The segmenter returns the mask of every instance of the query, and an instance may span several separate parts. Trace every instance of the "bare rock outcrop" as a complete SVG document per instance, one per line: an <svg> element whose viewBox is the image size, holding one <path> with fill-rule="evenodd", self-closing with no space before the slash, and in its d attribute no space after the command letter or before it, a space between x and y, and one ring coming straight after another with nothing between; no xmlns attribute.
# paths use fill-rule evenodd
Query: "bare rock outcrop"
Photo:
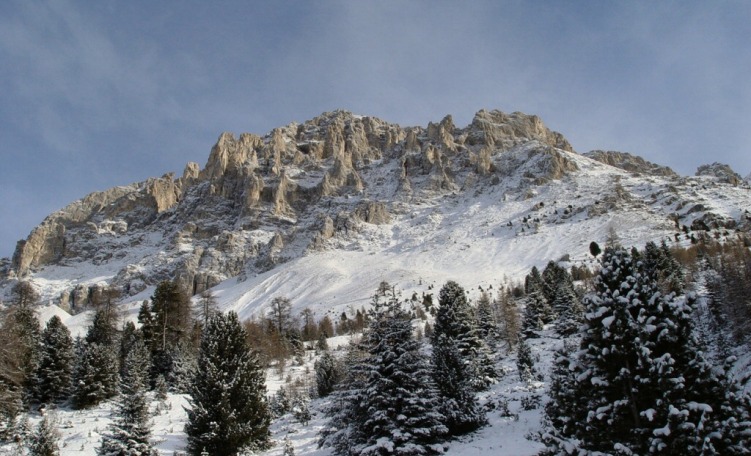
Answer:
<svg viewBox="0 0 751 456"><path fill-rule="evenodd" d="M258 162L256 150L260 148L263 144L262 139L256 135L245 133L240 136L239 140L235 138L233 134L228 132L224 132L220 136L217 142L213 147L208 160L204 169L200 174L201 179L218 179L222 177L226 174L236 174L242 171L248 164L257 166Z"/></svg>
<svg viewBox="0 0 751 456"><path fill-rule="evenodd" d="M128 186L115 187L105 191L93 193L71 204L47 217L42 223L33 230L27 239L18 243L13 257L12 268L21 276L42 265L57 262L68 254L70 249L68 245L70 232L76 229L87 230L90 222L95 226L103 220L125 220L125 227L147 224L158 214L171 208L178 203L182 190L182 180L173 180L172 175L166 175L162 178L150 179L145 182Z"/></svg>
<svg viewBox="0 0 751 456"><path fill-rule="evenodd" d="M743 181L742 177L732 169L729 165L716 162L715 163L702 165L697 168L696 176L709 176L717 178L718 181L736 186L742 183Z"/></svg>
<svg viewBox="0 0 751 456"><path fill-rule="evenodd" d="M467 142L471 144L484 144L498 148L507 149L524 142L532 140L536 140L549 146L568 151L574 151L566 139L560 133L549 130L538 116L516 112L508 114L496 110L490 111L482 110L476 113L471 124L466 130Z"/></svg>
<svg viewBox="0 0 751 456"><path fill-rule="evenodd" d="M453 122L452 116L447 115L439 124L429 123L427 129L427 135L429 139L433 141L447 151L455 152L457 148L454 138L454 134L456 129Z"/></svg>
<svg viewBox="0 0 751 456"><path fill-rule="evenodd" d="M656 176L671 177L679 176L669 167L656 164L646 160L641 157L627 153L614 151L593 150L584 154L585 156L605 164L631 172L636 173Z"/></svg>
<svg viewBox="0 0 751 456"><path fill-rule="evenodd" d="M391 216L386 205L382 202L368 201L364 201L355 209L354 214L361 220L367 223L379 225L389 223L391 220Z"/></svg>
<svg viewBox="0 0 751 456"><path fill-rule="evenodd" d="M127 295L136 294L164 279L176 279L192 293L198 293L230 277L266 270L305 251L352 241L365 223L380 225L392 222L393 201L409 201L465 191L481 191L482 187L518 172L524 182L538 183L560 178L577 167L561 150L572 150L562 135L548 130L536 116L495 111L478 111L471 125L458 129L450 115L425 127L402 127L372 117L360 116L344 111L333 111L304 122L277 128L265 135L221 133L202 170L197 163L188 163L179 179L170 174L138 183L91 194L50 216L19 244L6 276L15 273L25 274L46 265L83 263L108 266L113 275L108 279ZM69 305L82 301L84 290L67 295Z"/></svg>

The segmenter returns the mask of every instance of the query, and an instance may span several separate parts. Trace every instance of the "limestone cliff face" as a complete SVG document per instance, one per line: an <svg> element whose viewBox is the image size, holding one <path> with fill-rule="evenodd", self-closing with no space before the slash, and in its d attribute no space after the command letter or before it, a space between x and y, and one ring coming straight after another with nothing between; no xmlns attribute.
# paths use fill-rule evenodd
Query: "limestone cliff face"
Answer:
<svg viewBox="0 0 751 456"><path fill-rule="evenodd" d="M631 172L649 175L672 177L677 177L677 174L669 167L655 164L635 155L622 152L595 150L584 154L588 157L606 164Z"/></svg>
<svg viewBox="0 0 751 456"><path fill-rule="evenodd" d="M711 164L702 165L697 169L696 176L709 176L717 178L721 182L727 183L736 186L744 182L743 178L730 167L729 165L715 162Z"/></svg>
<svg viewBox="0 0 751 456"><path fill-rule="evenodd" d="M497 110L489 111L481 110L475 116L467 131L467 141L471 144L485 144L499 148L509 148L521 143L531 140L537 140L544 144L567 151L573 151L572 147L564 137L559 133L549 130L538 116L525 114L518 112L507 114Z"/></svg>
<svg viewBox="0 0 751 456"><path fill-rule="evenodd" d="M19 242L13 257L12 268L21 275L41 266L58 262L70 256L77 246L70 244L74 239L70 233L80 230L91 231L112 231L113 224L104 223L100 228L100 222L117 219L121 222L116 226L146 226L159 214L173 207L179 200L182 193L183 179L174 180L170 174L161 178L148 180L144 182L93 193L49 216L33 230L27 239Z"/></svg>
<svg viewBox="0 0 751 456"><path fill-rule="evenodd" d="M276 128L266 135L221 133L202 170L197 163L188 163L179 179L170 175L94 193L49 216L17 248L9 268L15 276L25 276L48 266L88 264L105 268L112 274L109 283L132 295L164 279L178 279L189 292L198 293L230 277L260 272L311 250L325 249L359 230L362 224L379 225L391 223L403 202L462 191L477 192L511 177L527 162L535 164L524 169L526 182L559 179L578 168L564 152L573 150L563 136L547 129L539 118L518 113L506 114L499 111L479 111L469 127L457 128L450 115L425 127L404 128L373 117L357 116L345 111L334 111L302 123ZM75 303L82 291L69 290L61 300Z"/></svg>

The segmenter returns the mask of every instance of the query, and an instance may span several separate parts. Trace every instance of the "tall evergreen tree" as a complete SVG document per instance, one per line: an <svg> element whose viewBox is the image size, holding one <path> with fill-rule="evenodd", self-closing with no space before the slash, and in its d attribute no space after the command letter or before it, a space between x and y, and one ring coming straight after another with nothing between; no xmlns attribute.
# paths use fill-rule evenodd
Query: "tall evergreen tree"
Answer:
<svg viewBox="0 0 751 456"><path fill-rule="evenodd" d="M173 365L176 348L184 344L188 345L192 336L193 321L191 315L191 300L175 281L163 281L157 287L151 300L151 308L149 313L143 307L139 313L139 318L142 322L146 339L151 338L152 348L152 380L162 374L169 382Z"/></svg>
<svg viewBox="0 0 751 456"><path fill-rule="evenodd" d="M317 392L319 397L326 397L332 392L341 378L341 374L340 369L333 355L328 351L324 351L320 358L315 362L314 367L316 379L316 384Z"/></svg>
<svg viewBox="0 0 751 456"><path fill-rule="evenodd" d="M119 377L118 353L114 347L96 343L89 343L83 340L78 343L76 356L77 360L73 375L73 406L78 409L94 406L105 400L115 396L117 392Z"/></svg>
<svg viewBox="0 0 751 456"><path fill-rule="evenodd" d="M155 333L155 325L153 315L150 309L150 305L148 300L144 300L140 306L138 316L137 318L140 325L140 329L142 337L146 346L152 351L156 350Z"/></svg>
<svg viewBox="0 0 751 456"><path fill-rule="evenodd" d="M76 363L73 375L73 405L77 408L88 408L116 395L119 381L119 358L120 348L114 312L107 308L98 308L95 313L84 339L77 344Z"/></svg>
<svg viewBox="0 0 751 456"><path fill-rule="evenodd" d="M107 432L103 434L101 444L97 451L98 456L149 456L158 454L149 441L150 431L148 400L146 396L148 380L148 363L149 353L142 340L137 340L132 346L125 359L121 389L121 393L115 413L116 415Z"/></svg>
<svg viewBox="0 0 751 456"><path fill-rule="evenodd" d="M569 336L577 333L584 318L584 309L574 288L573 283L570 279L570 275L566 273L569 279L563 279L555 288L553 293L552 308L557 316L556 327L556 331L563 336Z"/></svg>
<svg viewBox="0 0 751 456"><path fill-rule="evenodd" d="M443 412L447 419L447 425L451 434L456 435L472 431L485 423L485 418L477 403L474 393L480 385L485 384L486 377L481 377L484 373L477 367L482 365L483 352L477 349L483 346L478 337L473 316L462 287L450 280L440 289L439 302L432 339L433 351L433 376L443 400Z"/></svg>
<svg viewBox="0 0 751 456"><path fill-rule="evenodd" d="M552 440L559 449L569 451L578 440L581 450L623 454L673 454L677 455L744 454L748 445L748 397L740 394L719 369L713 369L705 359L694 335L691 318L693 307L691 299L663 295L655 278L646 273L642 261L635 262L628 252L619 248L606 248L602 258L602 268L595 282L596 292L587 299L587 319L579 354L568 362L560 361L553 383L564 386L550 395L555 403L577 397L583 414L566 418L560 411L571 410L565 403L553 406L553 416L548 416L555 427Z"/></svg>
<svg viewBox="0 0 751 456"><path fill-rule="evenodd" d="M250 351L245 333L235 313L231 312L227 315L217 314L211 317L203 333L198 361L198 368L190 386L190 408L185 430L188 435L188 449L191 454L198 456L204 449L214 456L233 455L246 448L265 448L269 442L270 415L266 402L264 372L255 354Z"/></svg>
<svg viewBox="0 0 751 456"><path fill-rule="evenodd" d="M517 346L517 368L520 380L527 382L533 380L536 373L534 366L534 359L532 355L531 349L527 342L522 337Z"/></svg>
<svg viewBox="0 0 751 456"><path fill-rule="evenodd" d="M562 266L553 261L549 261L545 268L541 274L542 284L542 290L547 302L552 304L555 297L556 290L562 282L571 281L570 275L568 273Z"/></svg>
<svg viewBox="0 0 751 456"><path fill-rule="evenodd" d="M538 331L542 330L545 324L553 321L553 311L545 298L544 294L540 289L532 288L532 291L525 296L524 300L525 306L522 324L522 335L527 338L531 338L538 337Z"/></svg>
<svg viewBox="0 0 751 456"><path fill-rule="evenodd" d="M367 377L367 365L364 361L367 356L364 344L351 341L342 363L343 369L342 381L338 384L332 395L331 405L324 411L329 419L320 433L319 446L331 446L336 455L354 455L367 436L362 435L361 427L355 424L364 422L368 413L364 406L365 384Z"/></svg>
<svg viewBox="0 0 751 456"><path fill-rule="evenodd" d="M499 337L499 332L497 319L493 311L493 307L488 293L483 291L477 304L476 317L479 335L486 342L489 347L497 344Z"/></svg>
<svg viewBox="0 0 751 456"><path fill-rule="evenodd" d="M42 344L34 380L34 400L38 403L59 403L67 399L70 393L74 363L73 341L69 330L62 322L58 316L53 316L48 322L41 336Z"/></svg>
<svg viewBox="0 0 751 456"><path fill-rule="evenodd" d="M556 263L550 262L542 275L535 266L525 278L525 310L522 325L523 335L526 337L537 337L537 331L542 330L544 325L553 322L556 316L555 312L551 306L551 300L555 287L555 283L561 269Z"/></svg>
<svg viewBox="0 0 751 456"><path fill-rule="evenodd" d="M23 394L23 398L26 403L33 397L34 377L39 360L41 341L41 331L35 307L38 303L39 295L29 282L21 281L13 287L12 292L14 299L14 305L9 311L9 320L10 325L8 329L11 333L16 350L11 351L18 357L16 364L20 370L20 387Z"/></svg>
<svg viewBox="0 0 751 456"><path fill-rule="evenodd" d="M444 417L438 412L439 402L437 391L431 379L428 365L420 351L420 345L413 337L412 319L409 313L403 310L395 296L384 300L376 294L369 315L369 324L364 336L363 345L367 352L358 369L362 376L359 392L350 395L356 402L343 402L339 411L349 417L351 408L359 408L362 413L353 415L356 419L348 423L350 439L348 451L343 452L335 446L338 454L359 455L413 455L436 454L441 451L436 446L448 431L443 423ZM341 423L340 417L333 417L330 427L336 434Z"/></svg>
<svg viewBox="0 0 751 456"><path fill-rule="evenodd" d="M29 282L19 282L12 288L13 300L12 305L0 315L0 440L9 437L13 432L17 416L33 397L34 375L36 371L40 349L40 329L35 308L39 296Z"/></svg>
<svg viewBox="0 0 751 456"><path fill-rule="evenodd" d="M187 394L189 390L193 375L195 375L197 367L197 356L192 346L187 343L180 343L174 350L172 357L172 368L167 378L167 383L172 391L179 394Z"/></svg>

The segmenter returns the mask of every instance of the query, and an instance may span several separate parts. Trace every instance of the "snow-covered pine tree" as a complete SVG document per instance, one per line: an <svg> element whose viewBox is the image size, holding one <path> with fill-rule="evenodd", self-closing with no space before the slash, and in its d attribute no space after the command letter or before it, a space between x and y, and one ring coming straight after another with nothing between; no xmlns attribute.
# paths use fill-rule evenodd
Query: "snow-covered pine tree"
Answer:
<svg viewBox="0 0 751 456"><path fill-rule="evenodd" d="M544 325L553 321L553 311L546 300L543 291L532 287L532 291L524 297L525 306L522 324L522 335L526 338L532 338L539 337L538 331L542 330Z"/></svg>
<svg viewBox="0 0 751 456"><path fill-rule="evenodd" d="M11 345L7 346L0 360L6 363L4 371L0 374L5 377L0 383L7 385L8 391L21 396L26 406L33 397L34 377L38 363L41 340L41 331L35 307L39 298L38 294L30 283L25 281L16 283L12 290L14 304L8 309L3 329L9 333Z"/></svg>
<svg viewBox="0 0 751 456"><path fill-rule="evenodd" d="M367 410L362 406L368 369L367 364L363 361L367 355L362 344L351 341L341 365L343 366L342 378L331 395L331 399L324 411L328 419L326 425L320 430L318 443L319 447L332 447L334 453L338 455L347 455L358 454L354 451L366 437L361 433L360 427L353 424L365 422Z"/></svg>
<svg viewBox="0 0 751 456"><path fill-rule="evenodd" d="M530 347L524 338L520 338L517 348L517 368L520 380L523 381L528 382L534 379L536 372L534 365L534 359Z"/></svg>
<svg viewBox="0 0 751 456"><path fill-rule="evenodd" d="M59 455L58 441L59 435L55 426L55 421L48 413L43 416L43 418L35 429L33 433L27 437L27 444L29 451L29 456L55 456Z"/></svg>
<svg viewBox="0 0 751 456"><path fill-rule="evenodd" d="M292 399L291 412L297 421L304 426L307 426L312 416L310 409L310 399L305 392L298 391Z"/></svg>
<svg viewBox="0 0 751 456"><path fill-rule="evenodd" d="M119 377L119 343L113 313L98 308L84 340L79 341L76 347L76 364L74 368L72 389L73 395L73 406L79 409L95 405L106 399L113 397L117 392Z"/></svg>
<svg viewBox="0 0 751 456"><path fill-rule="evenodd" d="M655 405L643 413L649 420L645 425L649 440L649 451L662 454L689 455L720 454L724 455L747 454L751 443L750 401L727 376L723 366L714 367L706 360L693 330L694 295L677 299L670 295L664 297L660 295L653 298L650 306L641 318L647 330L642 337L651 355L644 363L649 365L650 381L644 383L655 391ZM655 289L659 288L659 284L654 282Z"/></svg>
<svg viewBox="0 0 751 456"><path fill-rule="evenodd" d="M320 332L320 333L316 343L316 351L321 352L325 352L329 349L327 340L328 336L325 331Z"/></svg>
<svg viewBox="0 0 751 456"><path fill-rule="evenodd" d="M483 364L476 359L484 353L477 349L483 345L478 338L474 320L463 288L453 281L449 281L441 289L439 295L439 304L432 336L433 354L433 377L438 387L443 403L441 409L446 417L446 423L452 436L472 431L485 423L484 413L480 410L474 393L485 380L478 366Z"/></svg>
<svg viewBox="0 0 751 456"><path fill-rule="evenodd" d="M639 385L646 366L641 364L640 353L643 347L639 334L639 324L637 318L645 301L638 283L636 267L629 252L621 248L606 247L601 258L601 270L595 281L595 293L586 297L585 302L587 312L585 332L582 336L582 353L578 361L582 366L582 373L578 378L580 385L579 392L584 395L581 402L588 414L586 421L575 426L576 435L587 450L604 452L631 451L641 454L639 443L645 443L647 436L634 434L643 430L640 412L648 408L640 406L650 400L640 396Z"/></svg>
<svg viewBox="0 0 751 456"><path fill-rule="evenodd" d="M541 274L542 286L543 293L547 302L552 304L555 297L556 290L563 281L571 281L570 276L565 269L554 261L549 261Z"/></svg>
<svg viewBox="0 0 751 456"><path fill-rule="evenodd" d="M118 354L113 347L99 344L82 341L79 345L79 350L76 356L76 365L74 369L72 390L73 406L78 409L94 406L102 401L112 397L117 393L118 379L119 375Z"/></svg>
<svg viewBox="0 0 751 456"><path fill-rule="evenodd" d="M332 393L335 387L341 378L341 372L336 360L332 354L328 351L324 351L320 358L315 362L314 367L316 379L316 388L319 397L325 397Z"/></svg>
<svg viewBox="0 0 751 456"><path fill-rule="evenodd" d="M536 290L539 291L543 291L544 285L542 277L539 270L536 266L533 266L529 274L525 277L524 288L524 293L529 294Z"/></svg>
<svg viewBox="0 0 751 456"><path fill-rule="evenodd" d="M85 338L86 342L90 344L96 344L114 347L119 341L119 337L117 329L117 317L115 313L112 309L104 308L100 308L95 311L92 321L87 331Z"/></svg>
<svg viewBox="0 0 751 456"><path fill-rule="evenodd" d="M664 240L659 248L654 242L648 242L645 246L643 255L644 267L645 272L658 281L660 288L664 293L675 292L683 292L683 287L684 275L683 270L680 264L673 256Z"/></svg>
<svg viewBox="0 0 751 456"><path fill-rule="evenodd" d="M257 358L248 345L245 332L234 312L218 314L212 316L203 332L196 373L193 377L189 390L191 397L187 423L185 429L188 436L188 452L197 456L205 449L213 456L229 456L245 449L261 449L268 446L270 417L267 405L264 372Z"/></svg>
<svg viewBox="0 0 751 456"><path fill-rule="evenodd" d="M178 347L188 344L192 335L193 321L191 315L191 302L189 297L175 281L163 281L157 287L152 297L150 313L142 308L139 314L139 319L143 319L142 325L147 322L151 324L147 326L142 326L146 339L152 338L152 380L161 374L169 383L172 379L171 372L173 368L174 356Z"/></svg>
<svg viewBox="0 0 751 456"><path fill-rule="evenodd" d="M552 443L565 453L575 441L585 451L625 454L673 454L677 455L744 454L748 445L748 397L740 394L719 369L713 369L705 360L693 332L691 300L662 295L654 277L646 273L642 263L633 261L632 255L620 248L606 248L602 258L602 268L595 281L596 293L586 298L587 318L580 353L569 361L568 370L575 370L575 385L571 387L571 377L562 378L562 368L554 374L553 384L566 384L564 392L550 394L553 402L578 396L583 414L567 418L560 412L549 417L554 427ZM553 409L568 410L566 404L555 404Z"/></svg>
<svg viewBox="0 0 751 456"><path fill-rule="evenodd" d="M120 335L120 343L119 360L121 376L122 378L126 358L132 347L139 339L143 342L142 332L138 330L133 322L131 321L124 324Z"/></svg>
<svg viewBox="0 0 751 456"><path fill-rule="evenodd" d="M172 368L166 380L171 391L180 394L184 394L188 393L192 377L195 373L197 364L196 354L193 348L186 342L182 342L176 346L172 355Z"/></svg>
<svg viewBox="0 0 751 456"><path fill-rule="evenodd" d="M34 400L39 404L52 403L59 403L67 399L70 392L74 362L73 340L68 329L62 322L58 316L52 316L41 334L41 350L34 378Z"/></svg>
<svg viewBox="0 0 751 456"><path fill-rule="evenodd" d="M550 454L573 455L579 447L579 442L575 438L577 426L587 421L587 410L579 405L581 395L578 389L580 385L576 383L576 377L581 371L577 369L576 358L574 352L575 346L566 340L562 349L556 351L552 368L549 391L550 400L545 406L545 422L549 430L543 434L542 439L549 447L548 451L540 454ZM558 454L555 450L561 450Z"/></svg>
<svg viewBox="0 0 751 456"><path fill-rule="evenodd" d="M492 306L490 297L487 292L483 291L477 303L476 316L477 324L480 338L485 341L489 348L495 347L500 337L497 319Z"/></svg>
<svg viewBox="0 0 751 456"><path fill-rule="evenodd" d="M439 307L437 311L433 333L433 338L443 335L455 342L466 368L471 387L476 391L487 389L498 377L492 352L482 338L477 322L475 313L468 301L464 289L455 282L449 281L442 288L439 294Z"/></svg>
<svg viewBox="0 0 751 456"><path fill-rule="evenodd" d="M285 436L284 443L284 445L283 456L295 456L294 446L289 438L289 436Z"/></svg>
<svg viewBox="0 0 751 456"><path fill-rule="evenodd" d="M149 440L150 434L149 409L146 395L148 380L148 361L150 354L142 340L137 340L134 344L126 357L123 370L123 377L121 385L121 392L115 412L115 417L108 429L102 436L101 446L97 449L98 456L145 456L156 455L157 451L153 448Z"/></svg>
<svg viewBox="0 0 751 456"><path fill-rule="evenodd" d="M557 317L555 329L561 336L569 336L577 333L584 319L584 309L574 288L571 280L563 279L554 290L553 295L552 307Z"/></svg>
<svg viewBox="0 0 751 456"><path fill-rule="evenodd" d="M141 305L137 318L140 325L140 330L145 344L152 351L156 349L155 334L155 325L153 315L150 309L150 304L148 300L144 300Z"/></svg>
<svg viewBox="0 0 751 456"><path fill-rule="evenodd" d="M348 398L356 401L343 404L339 411L356 409L362 412L349 415L354 419L346 424L347 446L333 446L337 454L365 456L376 455L419 455L436 454L440 451L436 446L447 432L443 422L444 418L438 411L440 403L437 390L432 381L427 361L420 351L420 344L414 339L411 314L403 309L394 295L387 297L377 294L373 300L373 306L368 315L368 327L364 334L362 343L366 353L357 369L361 377L356 391L348 393ZM335 434L342 423L337 415L327 424L331 434L324 432L324 436ZM323 438L324 444L336 443Z"/></svg>

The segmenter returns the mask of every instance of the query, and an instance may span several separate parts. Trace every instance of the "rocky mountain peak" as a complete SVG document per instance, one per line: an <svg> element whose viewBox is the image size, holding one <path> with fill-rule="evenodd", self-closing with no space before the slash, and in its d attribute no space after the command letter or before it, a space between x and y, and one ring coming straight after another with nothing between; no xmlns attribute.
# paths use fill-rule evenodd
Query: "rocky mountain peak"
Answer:
<svg viewBox="0 0 751 456"><path fill-rule="evenodd" d="M656 176L677 177L677 175L671 168L653 163L646 160L641 157L628 153L623 152L611 151L594 150L584 154L588 157L598 161L630 172Z"/></svg>
<svg viewBox="0 0 751 456"><path fill-rule="evenodd" d="M696 173L696 176L707 176L716 178L721 182L727 183L736 186L743 182L743 178L730 167L729 165L716 162L699 166Z"/></svg>
<svg viewBox="0 0 751 456"><path fill-rule="evenodd" d="M568 185L581 197L576 175L603 165L575 153L563 135L549 130L537 116L481 110L465 128L458 128L450 115L422 127L404 127L373 117L356 115L346 111L331 111L306 121L276 128L263 135L222 133L212 148L203 170L197 163L188 163L179 179L169 175L88 195L46 218L16 249L12 262L0 264L5 278L32 277L50 270L63 277L61 269L97 271L91 278L82 273L60 282L58 301L76 307L87 297L86 287L117 286L126 296L135 295L162 280L177 279L190 292L198 293L231 277L245 278L271 270L282 263L324 250L358 250L377 231L379 227L393 225L394 233L427 205L440 210L448 201L463 198L468 202L486 195L494 201L511 201L516 213L527 214L503 224L522 235L546 222L539 214L546 201L526 202L553 185ZM619 181L626 174L612 170L605 172L619 174L603 181L603 187L590 189L592 200L574 199L564 207L551 209L550 218L560 223L577 213L597 217L626 204L637 206L644 197L632 197ZM589 154L593 159L631 171L667 179L677 179L672 171L628 154L600 152ZM727 223L723 215L702 219L707 227ZM668 199L675 209L692 206L673 195ZM687 211L689 225L706 210Z"/></svg>
<svg viewBox="0 0 751 456"><path fill-rule="evenodd" d="M479 143L507 148L512 147L520 142L527 141L533 139L562 150L573 151L573 149L567 140L559 133L549 130L537 115L529 115L519 112L507 114L497 110L488 111L480 110L475 115L470 125L467 129L468 142L475 144Z"/></svg>

